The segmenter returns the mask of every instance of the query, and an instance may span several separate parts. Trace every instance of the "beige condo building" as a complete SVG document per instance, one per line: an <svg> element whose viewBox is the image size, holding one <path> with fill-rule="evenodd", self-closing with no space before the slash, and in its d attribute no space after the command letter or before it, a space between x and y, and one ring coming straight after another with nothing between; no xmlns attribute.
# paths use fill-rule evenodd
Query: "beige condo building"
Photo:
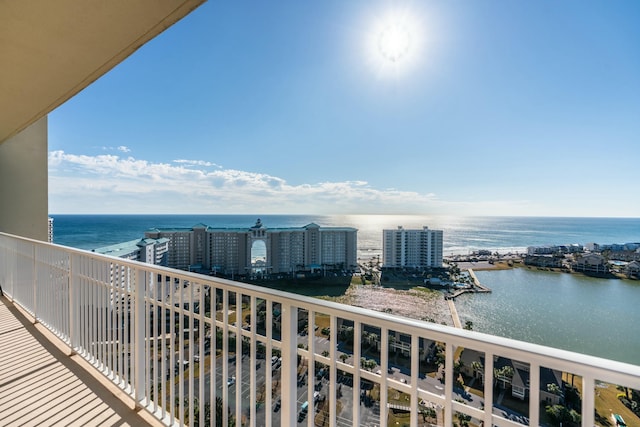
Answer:
<svg viewBox="0 0 640 427"><path fill-rule="evenodd" d="M249 274L258 271L275 274L305 271L319 271L328 269L351 270L357 266L357 229L349 227L322 227L313 223L301 227L279 228L266 228L259 219L254 226L245 228L216 228L201 224L185 228L174 228L152 229L145 232L145 238L169 238L168 267L201 272L212 272L229 276Z"/></svg>

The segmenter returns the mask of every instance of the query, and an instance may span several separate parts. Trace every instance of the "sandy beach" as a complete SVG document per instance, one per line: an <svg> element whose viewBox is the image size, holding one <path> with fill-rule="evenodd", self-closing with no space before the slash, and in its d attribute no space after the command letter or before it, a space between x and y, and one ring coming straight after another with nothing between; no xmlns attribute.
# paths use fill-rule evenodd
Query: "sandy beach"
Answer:
<svg viewBox="0 0 640 427"><path fill-rule="evenodd" d="M415 288L407 290L400 290L370 285L351 285L343 296L331 298L335 301L346 304L370 309L381 312L385 311L389 313L414 319L430 321L437 323L453 326L452 316L449 306L442 293L424 288Z"/></svg>

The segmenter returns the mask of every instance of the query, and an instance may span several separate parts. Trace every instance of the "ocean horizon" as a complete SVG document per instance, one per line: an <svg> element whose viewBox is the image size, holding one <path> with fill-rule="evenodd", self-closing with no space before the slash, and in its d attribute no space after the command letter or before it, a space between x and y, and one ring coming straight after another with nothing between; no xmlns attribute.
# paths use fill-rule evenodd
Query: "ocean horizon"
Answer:
<svg viewBox="0 0 640 427"><path fill-rule="evenodd" d="M443 255L463 254L482 249L488 249L493 251L519 253L525 252L528 246L598 243L602 244L640 242L640 218L537 217L463 217L416 215L276 215L245 214L239 215L222 214L214 215L182 214L91 214L50 214L54 221L54 243L81 249L89 250L144 237L144 231L153 228L189 227L201 223L212 227L231 228L251 228L259 217L265 227L301 227L312 222L324 227L348 226L358 229L358 257L380 256L382 252L382 230L402 226L406 228L420 228L424 226L444 231Z"/></svg>

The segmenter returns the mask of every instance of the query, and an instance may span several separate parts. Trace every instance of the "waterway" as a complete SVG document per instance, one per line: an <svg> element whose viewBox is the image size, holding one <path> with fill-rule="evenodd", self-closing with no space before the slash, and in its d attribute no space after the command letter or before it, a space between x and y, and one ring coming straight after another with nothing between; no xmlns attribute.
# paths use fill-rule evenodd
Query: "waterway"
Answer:
<svg viewBox="0 0 640 427"><path fill-rule="evenodd" d="M491 334L602 357L640 365L640 334L638 330L640 323L640 281L590 278L580 275L516 268L508 270L475 272L482 284L492 289L493 293L465 294L456 299L456 306L463 325L468 319L472 321L474 330Z"/></svg>

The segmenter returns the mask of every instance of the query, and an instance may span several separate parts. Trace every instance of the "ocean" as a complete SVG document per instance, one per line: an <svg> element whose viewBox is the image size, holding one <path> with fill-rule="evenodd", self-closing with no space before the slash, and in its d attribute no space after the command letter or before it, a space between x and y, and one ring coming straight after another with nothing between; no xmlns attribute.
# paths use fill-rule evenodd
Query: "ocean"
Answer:
<svg viewBox="0 0 640 427"><path fill-rule="evenodd" d="M536 217L466 217L399 215L335 215L327 216L305 215L53 215L54 221L54 243L82 249L92 249L144 237L144 231L151 228L188 227L201 223L214 227L252 227L259 217L265 227L299 227L314 222L321 226L345 226L358 228L358 246L359 256L372 256L381 255L382 230L402 226L406 228L421 228L425 226L434 229L441 229L444 233L444 255L465 254L478 249L497 250L501 252L524 252L527 246L597 242L602 244L615 243L640 242L640 218L558 218Z"/></svg>
<svg viewBox="0 0 640 427"><path fill-rule="evenodd" d="M473 250L488 249L502 253L525 251L527 246L597 242L602 244L640 242L640 218L546 218L524 217L456 217L369 215L341 215L325 216L303 215L51 215L54 219L54 243L82 249L92 249L143 237L148 228L189 227L201 223L215 227L251 227L259 217L265 227L299 227L314 222L322 226L350 226L358 229L358 257L363 258L381 255L382 230L402 225L406 228L426 227L444 230L444 255L468 253ZM464 295L455 301L462 321L471 320L477 331L598 356L640 365L640 336L634 328L640 323L640 311L636 308L640 301L640 281L600 279L560 273L552 273L517 268L510 270L476 272L482 283L494 291L489 294Z"/></svg>

